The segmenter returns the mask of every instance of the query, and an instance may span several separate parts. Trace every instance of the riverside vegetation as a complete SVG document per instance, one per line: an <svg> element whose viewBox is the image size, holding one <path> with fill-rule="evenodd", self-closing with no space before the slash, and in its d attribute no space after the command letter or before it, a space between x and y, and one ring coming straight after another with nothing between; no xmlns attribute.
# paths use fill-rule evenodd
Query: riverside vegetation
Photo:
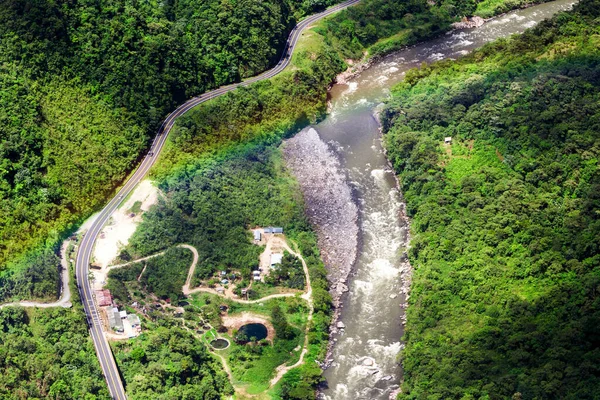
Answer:
<svg viewBox="0 0 600 400"><path fill-rule="evenodd" d="M100 205L129 170L166 112L189 96L255 72L269 53L268 62L276 59L276 50L267 51L266 46L280 46L294 18L326 4L317 1L240 2L233 8L230 2L176 3L130 3L92 4L74 1L64 8L52 2L19 1L3 2L0 8L1 54L0 80L3 89L0 98L1 137L0 176L0 253L2 300L12 297L50 299L58 294L56 244L63 233ZM326 87L345 66L343 59L355 46L338 53L331 48L343 49L341 38L333 38L335 27L327 27L327 20L308 33L294 57L294 65L284 75L205 104L180 122L163 160L153 174L162 182L193 176L212 158L243 141L277 143L280 137L325 112ZM108 398L106 388L99 381L83 384L77 379L62 379L67 388L59 382L69 368L64 355L44 371L54 371L37 384L43 364L7 364L21 355L62 354L56 347L61 338L39 334L50 321L46 318L21 319L13 324L21 331L2 331L0 338L6 344L13 333L35 337L36 346L11 347L13 354L0 368L7 379L13 379L6 390L13 394L12 388L29 388L22 398L51 397L44 389L56 383L62 398ZM320 280L322 298L315 297L315 326L310 333L311 355L305 365L286 374L280 387L282 397L311 398L311 385L320 380L320 371L312 359L321 357L326 340L329 308L325 278L312 234L298 235L300 250L311 266L311 278ZM396 21L424 18L417 9L427 13L452 6L450 0L425 8L425 1L388 2L396 11L376 19L365 13L378 35L367 40L357 37L363 26L360 13L338 15L331 20L354 26L353 41L366 50L386 41L380 30ZM85 326L73 313L76 324L64 324L61 339L86 344L78 350L78 370L85 377L101 377L90 343L76 337ZM152 384L136 386L139 397L148 392L143 388L159 388L162 395L189 378L197 385L211 366L197 366L193 370L177 368L178 376L156 371ZM153 355L137 360L127 361L126 380L137 379L131 371L154 372L157 360L168 366L168 359ZM433 33L407 23L407 29L416 32L380 50L385 51L429 37ZM460 13L447 13L449 20L428 24L430 30L443 31ZM252 49L240 60L248 36L236 32L252 32ZM123 344L121 357L127 357L137 344ZM171 349L162 345L150 347L153 352L168 353ZM36 310L35 314L55 316L55 310ZM158 338L155 344L168 336L151 331L147 335ZM365 0L359 7L370 7L376 0ZM215 387L224 394L230 389L223 385ZM200 31L212 34L195 35Z"/></svg>
<svg viewBox="0 0 600 400"><path fill-rule="evenodd" d="M401 356L405 377L401 399L447 398L476 399L592 399L600 396L600 248L600 1L582 0L573 12L563 13L516 38L496 41L460 61L441 62L407 73L406 80L396 88L382 115L385 145L398 175L412 221L412 246L409 255L415 269L407 314L406 347ZM453 137L451 146L442 145L447 136Z"/></svg>

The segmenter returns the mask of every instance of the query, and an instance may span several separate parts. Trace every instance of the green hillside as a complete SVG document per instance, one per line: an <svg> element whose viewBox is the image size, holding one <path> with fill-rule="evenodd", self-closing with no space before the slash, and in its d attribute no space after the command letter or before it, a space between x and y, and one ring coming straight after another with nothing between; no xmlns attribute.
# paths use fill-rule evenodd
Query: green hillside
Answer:
<svg viewBox="0 0 600 400"><path fill-rule="evenodd" d="M411 260L415 269L406 330L406 348L401 355L405 376L401 399L594 399L600 394L600 251L600 1L583 0L573 13L563 13L514 39L500 40L457 62L443 62L408 73L405 82L397 87L383 114L386 148L399 177L412 221ZM452 137L452 145L444 145L444 137Z"/></svg>
<svg viewBox="0 0 600 400"><path fill-rule="evenodd" d="M22 278L8 276L6 271L39 276L29 282L44 281L47 275L58 276L50 263L36 262L55 246L60 235L100 206L133 166L164 116L178 104L192 96L265 70L274 63L296 19L331 4L334 0L312 1L291 0L279 1L138 1L122 0L116 2L73 0L65 2L20 0L2 0L0 4L0 172L0 268L2 287L17 287L16 291L1 291L0 300L9 297L54 297L55 293L37 288L23 290L13 282Z"/></svg>

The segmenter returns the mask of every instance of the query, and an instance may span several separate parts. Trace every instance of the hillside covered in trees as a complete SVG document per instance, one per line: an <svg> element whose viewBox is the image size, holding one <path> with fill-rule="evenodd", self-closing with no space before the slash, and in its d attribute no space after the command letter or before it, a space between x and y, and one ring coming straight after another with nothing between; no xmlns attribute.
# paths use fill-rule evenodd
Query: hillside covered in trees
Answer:
<svg viewBox="0 0 600 400"><path fill-rule="evenodd" d="M89 336L85 317L80 304L73 309L56 308L52 309L24 309L20 307L9 307L0 309L0 399L109 399L110 397L100 366L95 354L93 342Z"/></svg>
<svg viewBox="0 0 600 400"><path fill-rule="evenodd" d="M25 280L34 285L46 281L48 275L58 277L56 270L48 261L60 235L100 205L133 165L160 122L169 111L189 97L224 84L253 75L267 68L275 61L296 19L331 4L333 0L311 1L294 0L276 1L189 1L145 2L125 0L115 2L75 0L64 2L19 0L2 0L0 6L0 164L0 266L2 287L17 287L16 291L3 290L2 297L52 297L57 293L44 286L22 291L15 282ZM9 277L6 272L20 271L19 276Z"/></svg>
<svg viewBox="0 0 600 400"><path fill-rule="evenodd" d="M124 0L109 3L72 0L66 3L24 0L4 0L0 4L0 85L3 89L0 98L0 239L0 298L51 298L56 296L57 264L54 254L59 239L101 204L134 165L164 116L185 99L223 84L253 75L273 65L295 20L337 2L333 0L237 1L193 1L143 2ZM522 1L493 0L461 2L446 0L430 3L425 0L367 0L314 28L314 42L308 42L296 58L298 70L281 79L256 85L244 94L230 96L186 121L182 121L171 154L167 154L165 168L192 159L206 149L203 137L208 133L215 134L208 144L251 138L257 133L274 132L279 136L323 114L326 99L325 88L344 67L344 57L362 57L362 49L373 47L373 53L381 53L422 40L449 28L449 23L486 5L497 11L521 5ZM223 120L234 121L233 128L219 126Z"/></svg>
<svg viewBox="0 0 600 400"><path fill-rule="evenodd" d="M498 41L461 60L442 62L407 73L406 81L398 86L382 115L387 152L398 174L412 221L413 238L410 258L415 268L405 338L406 348L401 355L405 376L401 399L447 398L476 399L595 399L600 394L600 167L600 1L582 0L573 12L561 14L518 37ZM452 137L452 145L444 145L444 137Z"/></svg>

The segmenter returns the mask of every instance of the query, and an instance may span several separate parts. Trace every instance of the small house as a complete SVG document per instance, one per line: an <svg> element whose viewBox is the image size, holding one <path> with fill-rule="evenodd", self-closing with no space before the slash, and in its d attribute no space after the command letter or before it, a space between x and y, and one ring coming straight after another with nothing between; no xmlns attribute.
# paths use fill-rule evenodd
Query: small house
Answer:
<svg viewBox="0 0 600 400"><path fill-rule="evenodd" d="M276 234L283 234L283 232L284 232L282 227L276 227L272 228L273 233Z"/></svg>
<svg viewBox="0 0 600 400"><path fill-rule="evenodd" d="M253 277L254 281L260 281L261 279L260 275L256 275Z"/></svg>
<svg viewBox="0 0 600 400"><path fill-rule="evenodd" d="M265 228L264 227L264 232L265 234L269 234L273 233L273 228L269 227Z"/></svg>
<svg viewBox="0 0 600 400"><path fill-rule="evenodd" d="M221 282L221 284L225 285L229 284L229 280L225 279L224 278Z"/></svg>
<svg viewBox="0 0 600 400"><path fill-rule="evenodd" d="M107 288L102 290L97 290L96 293L96 297L98 304L98 306L102 307L105 306L111 306L112 304L112 297L110 292Z"/></svg>
<svg viewBox="0 0 600 400"><path fill-rule="evenodd" d="M222 294L224 293L224 288L220 287L216 289L217 293Z"/></svg>
<svg viewBox="0 0 600 400"><path fill-rule="evenodd" d="M247 289L241 289L241 293L242 295L246 295L247 293Z"/></svg>
<svg viewBox="0 0 600 400"><path fill-rule="evenodd" d="M221 272L221 276L226 276L227 274L227 272L223 270Z"/></svg>
<svg viewBox="0 0 600 400"><path fill-rule="evenodd" d="M282 263L283 255L284 254L276 253L275 254L271 254L271 268L274 268L276 264L277 265Z"/></svg>
<svg viewBox="0 0 600 400"><path fill-rule="evenodd" d="M256 270L252 271L253 276L260 276L261 273L260 270Z"/></svg>
<svg viewBox="0 0 600 400"><path fill-rule="evenodd" d="M119 333L124 331L123 322L121 318L120 319L120 314L117 308L113 308L112 310L107 310L108 321L109 323L110 328Z"/></svg>
<svg viewBox="0 0 600 400"><path fill-rule="evenodd" d="M119 314L121 319L125 319L127 317L127 313L124 309L123 311L120 311Z"/></svg>
<svg viewBox="0 0 600 400"><path fill-rule="evenodd" d="M262 235L260 231L258 230L256 230L252 233L254 233L254 239L257 243L258 242L261 240Z"/></svg>
<svg viewBox="0 0 600 400"><path fill-rule="evenodd" d="M135 314L129 314L127 317L127 319L133 328L134 327L139 326L141 325L139 317Z"/></svg>
<svg viewBox="0 0 600 400"><path fill-rule="evenodd" d="M452 140L452 137L445 137L444 142L446 144L451 144Z"/></svg>

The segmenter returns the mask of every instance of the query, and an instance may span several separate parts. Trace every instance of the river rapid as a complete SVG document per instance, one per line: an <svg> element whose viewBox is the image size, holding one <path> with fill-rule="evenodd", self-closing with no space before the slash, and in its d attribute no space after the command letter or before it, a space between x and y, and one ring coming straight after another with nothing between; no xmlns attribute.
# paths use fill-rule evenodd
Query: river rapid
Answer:
<svg viewBox="0 0 600 400"><path fill-rule="evenodd" d="M570 9L576 0L558 0L553 2L515 11L498 17L477 28L452 31L440 37L385 57L344 85L336 85L330 90L331 110L326 119L299 135L306 142L322 141L327 145L332 156L338 159L336 174L344 176L351 191L335 189L335 179L328 185L331 196L344 191L343 202L355 202L358 216L349 219L348 224L355 220L358 228L350 234L337 230L338 240L352 240L356 245L356 252L346 269L352 271L348 283L348 291L341 298L343 306L339 311L341 324L335 324L329 366L324 373L327 382L319 397L329 400L387 399L398 390L403 375L397 357L402 348L403 323L410 281L411 269L405 253L409 244L409 227L401 194L381 146L379 126L374 115L376 107L389 95L392 86L403 79L406 71L423 63L446 59L455 59L493 40L521 32L560 11ZM304 158L301 185L303 191L312 184L323 184L322 169L327 163L325 154L323 159L311 161ZM335 241L335 230L321 231L320 240ZM321 227L323 218L312 218L318 232ZM298 144L291 141L287 151L294 154L293 146ZM316 210L307 199L308 208ZM330 249L322 247L322 252L327 253ZM331 228L333 216L327 224Z"/></svg>

